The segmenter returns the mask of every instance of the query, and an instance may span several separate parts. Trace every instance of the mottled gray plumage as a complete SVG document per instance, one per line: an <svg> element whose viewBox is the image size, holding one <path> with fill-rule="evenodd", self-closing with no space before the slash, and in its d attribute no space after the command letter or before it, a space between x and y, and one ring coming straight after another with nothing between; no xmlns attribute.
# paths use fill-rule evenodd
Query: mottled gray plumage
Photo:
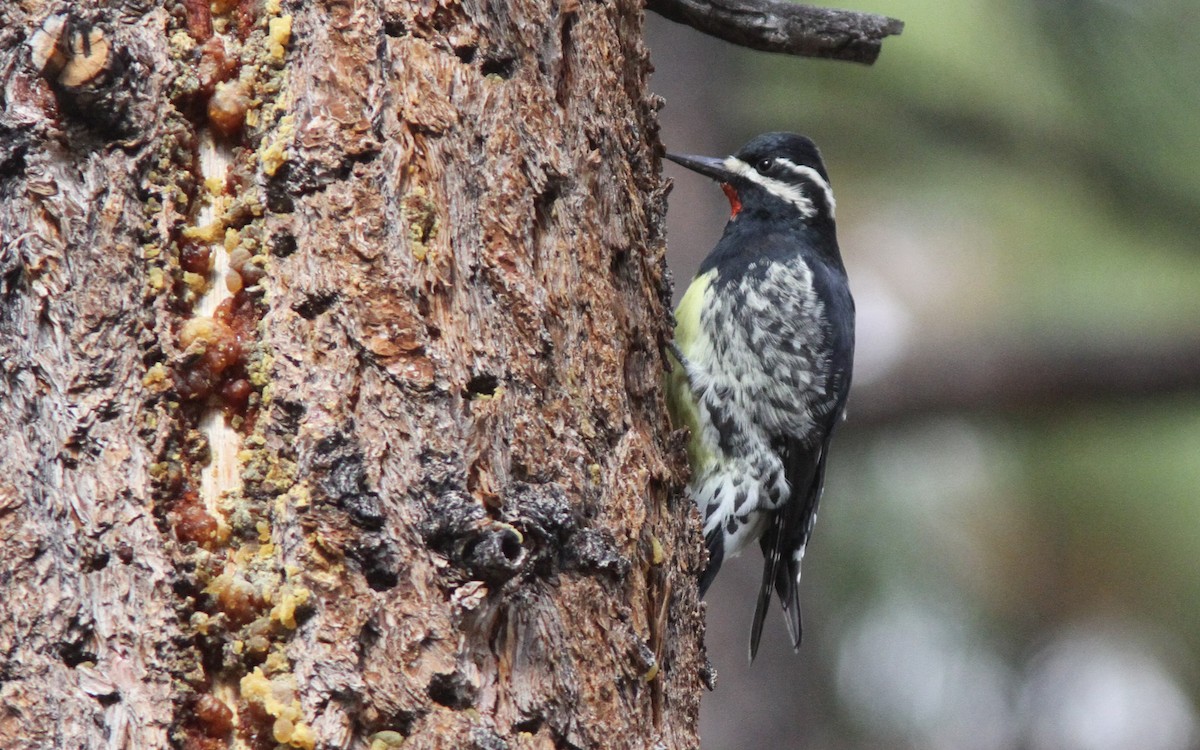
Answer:
<svg viewBox="0 0 1200 750"><path fill-rule="evenodd" d="M702 515L711 561L701 581L702 592L711 582L725 556L735 555L757 538L764 553L764 579L752 629L751 656L755 654L772 588L779 594L794 645L799 645L801 634L798 594L800 563L813 526L822 489L830 435L843 412L851 375L854 310L836 240L832 197L823 165L810 140L788 134L770 134L757 138L728 160L671 157L724 183L733 211L721 240L704 263L677 310L676 342L682 361L669 381L669 404L677 424L691 428L692 493Z"/></svg>

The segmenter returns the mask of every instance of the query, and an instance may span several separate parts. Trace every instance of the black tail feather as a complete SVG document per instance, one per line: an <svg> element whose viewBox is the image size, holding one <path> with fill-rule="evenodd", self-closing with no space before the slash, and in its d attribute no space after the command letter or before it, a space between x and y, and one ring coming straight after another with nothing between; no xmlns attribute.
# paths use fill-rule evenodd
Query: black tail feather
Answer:
<svg viewBox="0 0 1200 750"><path fill-rule="evenodd" d="M778 560L773 570L772 583L782 605L786 625L794 648L798 651L802 640L802 629L799 587L802 554L813 529L823 488L829 437L827 432L825 441L815 450L806 447L798 441L788 441L787 460L788 481L792 496L781 510L779 520L780 530L778 539L773 541ZM764 555L768 552L765 538L762 542Z"/></svg>
<svg viewBox="0 0 1200 750"><path fill-rule="evenodd" d="M706 545L708 549L709 558L707 566L699 579L699 595L703 599L709 587L715 579L723 562L724 554L724 537L719 527L706 536Z"/></svg>
<svg viewBox="0 0 1200 750"><path fill-rule="evenodd" d="M789 555L786 563L778 567L774 583L783 609L787 627L794 649L799 652L802 636L802 628L799 592L800 563Z"/></svg>
<svg viewBox="0 0 1200 750"><path fill-rule="evenodd" d="M783 570L779 568L782 549L782 527L780 515L776 514L771 517L768 528L760 542L764 551L764 567L750 635L749 658L752 663L756 656L766 615L770 604L773 582L777 581L777 574Z"/></svg>

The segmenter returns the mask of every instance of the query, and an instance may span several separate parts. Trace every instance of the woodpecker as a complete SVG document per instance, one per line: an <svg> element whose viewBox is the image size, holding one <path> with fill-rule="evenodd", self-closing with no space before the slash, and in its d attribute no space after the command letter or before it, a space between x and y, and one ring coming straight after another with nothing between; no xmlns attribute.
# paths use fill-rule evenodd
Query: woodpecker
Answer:
<svg viewBox="0 0 1200 750"><path fill-rule="evenodd" d="M724 561L757 539L764 555L763 575L750 635L750 660L756 655L773 588L779 597L793 646L798 650L802 633L799 600L800 569L820 502L832 432L843 417L852 373L855 310L836 236L834 198L820 152L809 138L791 133L769 133L756 137L732 156L720 158L666 154L669 160L717 181L729 200L731 214L721 239L703 262L677 307L672 367L667 377L668 406L675 426L689 428L688 455L692 470L691 492L700 512L710 561L699 582L702 597Z"/></svg>

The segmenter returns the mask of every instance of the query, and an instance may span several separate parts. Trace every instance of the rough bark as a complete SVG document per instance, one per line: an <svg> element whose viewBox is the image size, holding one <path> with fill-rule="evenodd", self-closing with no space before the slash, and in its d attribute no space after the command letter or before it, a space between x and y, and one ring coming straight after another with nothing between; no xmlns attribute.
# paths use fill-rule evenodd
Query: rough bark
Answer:
<svg viewBox="0 0 1200 750"><path fill-rule="evenodd" d="M694 583L703 553L658 389L669 322L662 233L664 192L639 2L397 2L125 1L66 17L64 5L30 0L0 8L0 435L0 747L299 747L412 748L695 747L703 664L701 612Z"/></svg>

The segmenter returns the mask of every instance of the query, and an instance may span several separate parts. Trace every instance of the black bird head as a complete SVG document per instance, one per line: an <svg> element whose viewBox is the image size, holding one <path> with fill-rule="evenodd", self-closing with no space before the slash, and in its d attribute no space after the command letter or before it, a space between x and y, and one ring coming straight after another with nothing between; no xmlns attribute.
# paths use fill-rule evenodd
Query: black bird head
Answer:
<svg viewBox="0 0 1200 750"><path fill-rule="evenodd" d="M791 133L776 132L756 136L735 154L726 158L665 154L669 160L718 181L729 199L731 207L731 220L744 213L779 220L799 220L809 225L833 224L835 204L827 173L817 147L808 137Z"/></svg>

